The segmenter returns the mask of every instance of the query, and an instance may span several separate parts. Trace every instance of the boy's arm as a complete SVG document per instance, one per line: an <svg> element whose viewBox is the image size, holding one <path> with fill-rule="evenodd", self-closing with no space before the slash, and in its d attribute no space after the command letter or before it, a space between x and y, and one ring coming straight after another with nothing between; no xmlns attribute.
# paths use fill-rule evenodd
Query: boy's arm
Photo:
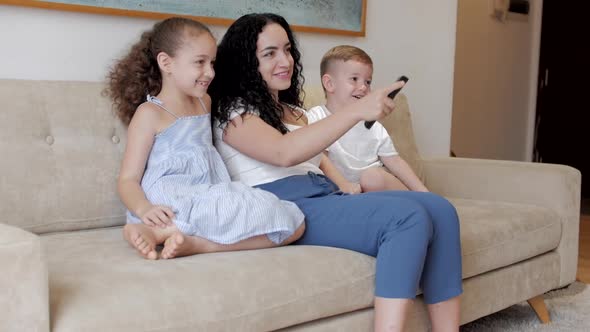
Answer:
<svg viewBox="0 0 590 332"><path fill-rule="evenodd" d="M329 159L324 151L322 154L322 159L319 166L323 173L338 186L340 190L346 193L354 194L361 193L361 188L360 184L356 183L349 182L340 172L334 165L330 159Z"/></svg>
<svg viewBox="0 0 590 332"><path fill-rule="evenodd" d="M429 191L425 186L407 163L398 155L392 156L381 156L379 157L387 169L401 181L405 185L412 191L421 191L425 192Z"/></svg>

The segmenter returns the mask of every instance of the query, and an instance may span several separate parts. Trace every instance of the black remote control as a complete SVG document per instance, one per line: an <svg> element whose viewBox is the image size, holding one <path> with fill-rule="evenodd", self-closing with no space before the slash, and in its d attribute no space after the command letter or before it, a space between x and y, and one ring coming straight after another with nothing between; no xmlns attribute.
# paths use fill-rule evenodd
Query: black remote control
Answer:
<svg viewBox="0 0 590 332"><path fill-rule="evenodd" d="M393 91L389 94L388 95L389 98L394 99L397 94L402 88L401 87ZM368 130L369 129L374 125L375 121L365 121L365 126ZM408 77L402 75L402 76L399 77L397 81L402 81L405 83L407 83L409 79Z"/></svg>

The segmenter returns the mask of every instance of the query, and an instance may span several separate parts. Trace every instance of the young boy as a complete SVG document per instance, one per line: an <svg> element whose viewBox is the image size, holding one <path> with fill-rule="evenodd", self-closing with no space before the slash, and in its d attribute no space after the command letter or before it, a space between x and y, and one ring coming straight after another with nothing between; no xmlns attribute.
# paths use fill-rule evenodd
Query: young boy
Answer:
<svg viewBox="0 0 590 332"><path fill-rule="evenodd" d="M363 121L359 123L328 148L327 153L329 160L324 159L319 167L342 191L352 193L389 190L404 190L429 191L408 165L399 155L395 149L389 135L383 126L377 121L369 130L365 127ZM363 97L370 92L373 69L372 59L362 50L353 46L343 45L334 47L327 52L322 59L320 67L321 78L326 97L326 104L311 108L307 114L309 123L315 122L341 110L343 106Z"/></svg>

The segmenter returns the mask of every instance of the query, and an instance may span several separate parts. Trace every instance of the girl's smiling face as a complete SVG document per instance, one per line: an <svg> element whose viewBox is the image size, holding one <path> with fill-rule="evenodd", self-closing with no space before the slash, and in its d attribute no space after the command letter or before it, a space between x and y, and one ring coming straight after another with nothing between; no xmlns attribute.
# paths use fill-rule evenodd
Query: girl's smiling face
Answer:
<svg viewBox="0 0 590 332"><path fill-rule="evenodd" d="M182 45L175 53L175 55L172 59L172 65L171 69L173 81L179 89L188 95L195 97L201 97L205 95L208 87L215 75L213 67L216 55L217 48L215 39L208 33L201 33L197 35L186 32Z"/></svg>

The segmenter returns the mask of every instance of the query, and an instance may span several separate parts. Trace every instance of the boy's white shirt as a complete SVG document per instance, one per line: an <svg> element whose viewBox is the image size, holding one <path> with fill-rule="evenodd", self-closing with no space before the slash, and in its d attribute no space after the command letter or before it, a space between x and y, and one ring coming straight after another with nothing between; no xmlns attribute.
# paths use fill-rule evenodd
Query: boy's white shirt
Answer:
<svg viewBox="0 0 590 332"><path fill-rule="evenodd" d="M377 121L370 130L366 129L363 122L359 122L345 134L328 148L328 156L335 166L348 181L358 183L360 179L360 173L369 168L383 166L379 157L386 157L398 155L389 134L383 126ZM307 111L308 123L310 124L332 115L325 105L314 107Z"/></svg>

